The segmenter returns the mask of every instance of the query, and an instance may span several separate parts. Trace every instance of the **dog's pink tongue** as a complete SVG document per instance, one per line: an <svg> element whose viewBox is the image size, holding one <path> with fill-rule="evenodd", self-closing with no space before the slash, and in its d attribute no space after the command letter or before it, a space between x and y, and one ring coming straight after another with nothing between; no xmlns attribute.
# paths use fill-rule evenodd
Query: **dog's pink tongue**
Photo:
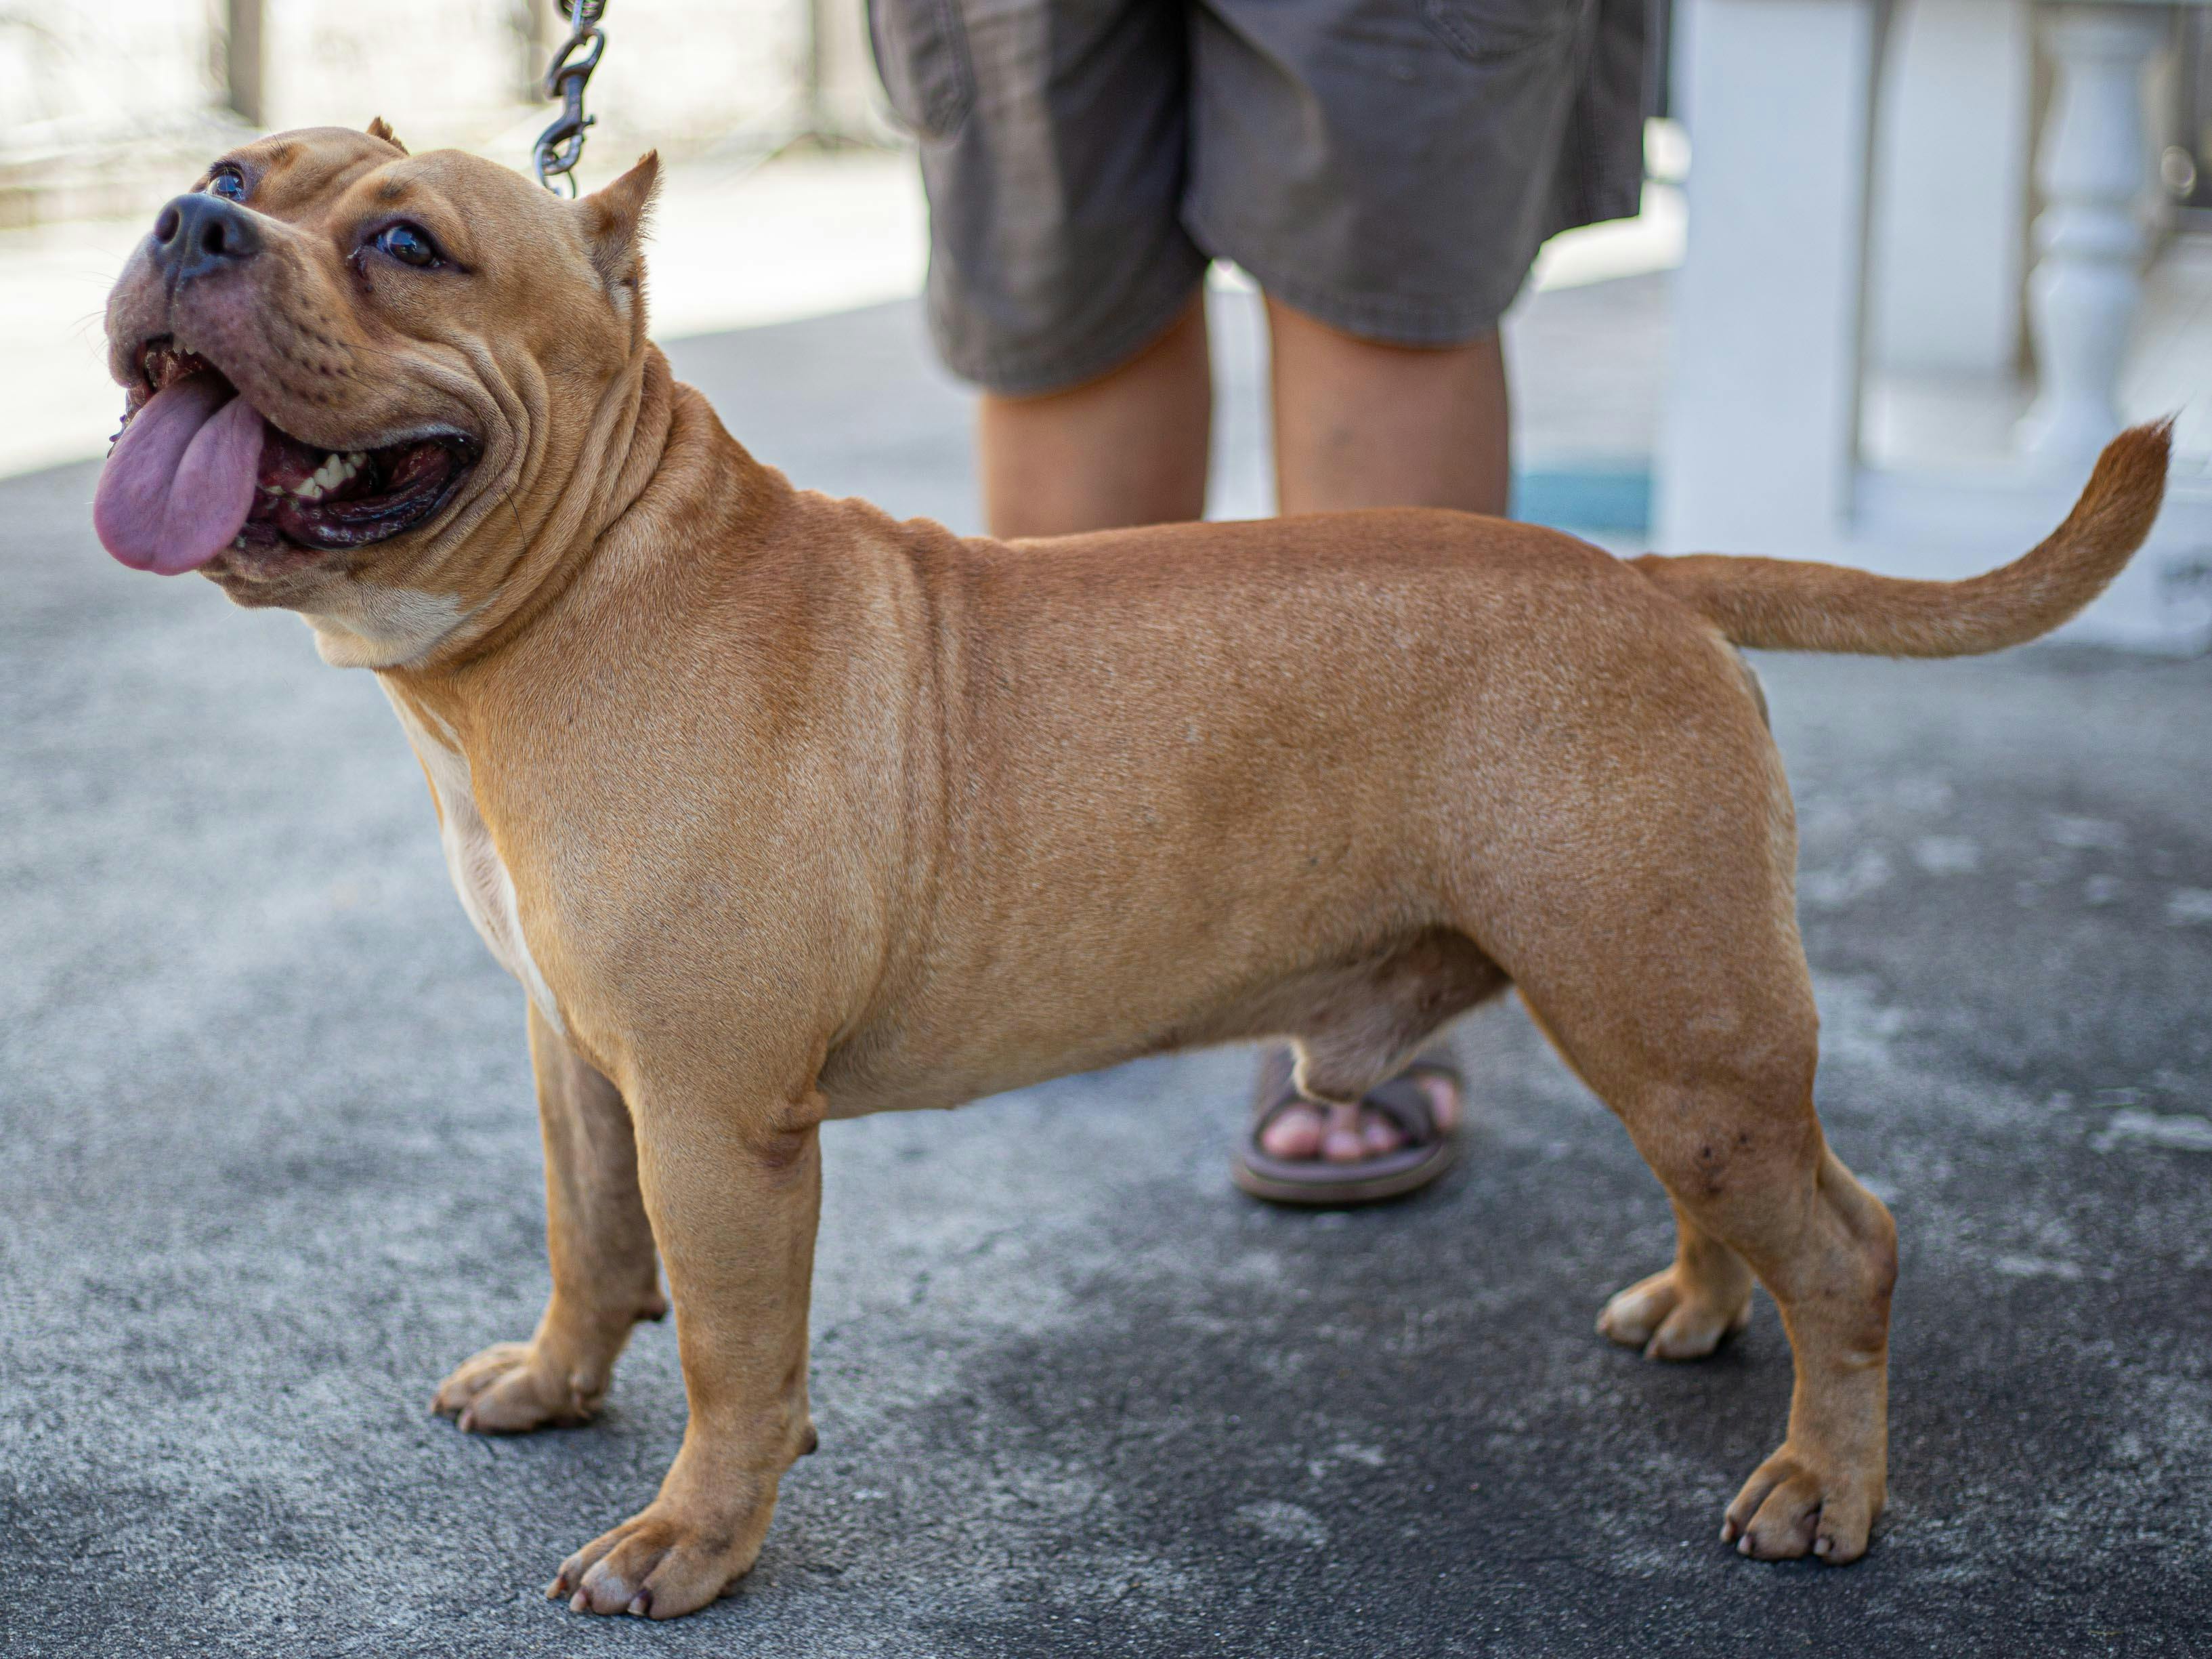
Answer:
<svg viewBox="0 0 2212 1659"><path fill-rule="evenodd" d="M252 507L264 435L263 418L218 375L195 374L156 393L130 422L111 453L98 482L94 506L94 526L103 544L116 559L131 567L170 575L203 566L237 537Z"/></svg>

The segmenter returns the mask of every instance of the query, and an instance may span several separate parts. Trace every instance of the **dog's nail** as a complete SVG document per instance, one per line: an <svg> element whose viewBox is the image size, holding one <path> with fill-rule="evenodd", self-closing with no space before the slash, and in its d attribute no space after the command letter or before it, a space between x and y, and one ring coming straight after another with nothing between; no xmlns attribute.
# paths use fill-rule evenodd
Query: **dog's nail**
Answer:
<svg viewBox="0 0 2212 1659"><path fill-rule="evenodd" d="M463 1409L457 1418L457 1425L462 1431L474 1431L475 1416L473 1406Z"/></svg>
<svg viewBox="0 0 2212 1659"><path fill-rule="evenodd" d="M1748 1557L1753 1553L1753 1540L1751 1536L1747 1531L1737 1546L1738 1553Z"/></svg>
<svg viewBox="0 0 2212 1659"><path fill-rule="evenodd" d="M802 1455L811 1455L818 1449L819 1442L818 1432L810 1425L800 1454Z"/></svg>
<svg viewBox="0 0 2212 1659"><path fill-rule="evenodd" d="M1813 1546L1813 1551L1815 1555L1824 1557L1830 1553L1832 1547L1831 1539L1825 1535L1815 1538Z"/></svg>
<svg viewBox="0 0 2212 1659"><path fill-rule="evenodd" d="M1734 1541L1736 1535L1735 1523L1729 1518L1724 1518L1720 1528L1719 1535L1720 1540L1725 1544Z"/></svg>
<svg viewBox="0 0 2212 1659"><path fill-rule="evenodd" d="M585 1592L580 1588L574 1594L568 1603L571 1612L581 1613L590 1610L588 1599Z"/></svg>
<svg viewBox="0 0 2212 1659"><path fill-rule="evenodd" d="M549 1583L544 1593L547 1599L556 1601L562 1599L568 1592L564 1575L556 1575L556 1578Z"/></svg>
<svg viewBox="0 0 2212 1659"><path fill-rule="evenodd" d="M649 1592L641 1591L629 1601L627 1611L630 1616L641 1618L649 1618L651 1613L651 1597Z"/></svg>

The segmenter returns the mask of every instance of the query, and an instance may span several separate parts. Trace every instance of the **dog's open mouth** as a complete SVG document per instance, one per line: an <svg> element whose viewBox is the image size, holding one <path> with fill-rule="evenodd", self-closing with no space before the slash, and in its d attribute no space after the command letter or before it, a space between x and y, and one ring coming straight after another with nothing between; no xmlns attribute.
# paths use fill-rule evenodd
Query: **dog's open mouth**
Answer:
<svg viewBox="0 0 2212 1659"><path fill-rule="evenodd" d="M453 431L435 431L375 447L333 452L299 441L262 416L210 363L164 337L148 342L140 361L147 393L131 407L97 489L94 524L108 551L126 564L168 574L198 568L228 548L251 552L289 546L315 551L358 548L401 533L435 514L477 459L475 441Z"/></svg>

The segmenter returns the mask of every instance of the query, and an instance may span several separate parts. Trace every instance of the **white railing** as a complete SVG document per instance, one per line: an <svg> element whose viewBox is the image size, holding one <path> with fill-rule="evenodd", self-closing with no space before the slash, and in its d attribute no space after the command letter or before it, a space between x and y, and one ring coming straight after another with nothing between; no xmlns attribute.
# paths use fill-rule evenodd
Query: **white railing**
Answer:
<svg viewBox="0 0 2212 1659"><path fill-rule="evenodd" d="M1936 443L1869 460L1862 436L1868 374L1869 235L1883 92L1904 104L1913 89L1881 87L1882 12L1876 0L1687 0L1684 90L1692 146L1686 262L1678 277L1673 377L1655 484L1658 544L1836 558L1905 574L1960 575L2021 551L2062 514L2098 447L2124 423L2118 392L2150 242L2140 211L2151 187L2152 153L2144 122L2145 67L2171 33L2173 4L2123 0L2033 9L2055 83L2035 172L2045 204L2035 223L2036 262L2026 282L2036 396L2008 446L1976 457ZM2154 540L2075 633L2152 648L2195 651L2212 643L2212 596L2201 580L2212 544L2212 493L2200 455L2179 468ZM2026 51L2020 0L1943 0L1954 19L1986 19L1991 43ZM1960 174L1960 191L2004 190L2002 168ZM2002 228L1978 194L1962 205L1961 220ZM1917 164L1889 146L1891 170ZM2030 135L2022 118L2012 139L2024 149Z"/></svg>

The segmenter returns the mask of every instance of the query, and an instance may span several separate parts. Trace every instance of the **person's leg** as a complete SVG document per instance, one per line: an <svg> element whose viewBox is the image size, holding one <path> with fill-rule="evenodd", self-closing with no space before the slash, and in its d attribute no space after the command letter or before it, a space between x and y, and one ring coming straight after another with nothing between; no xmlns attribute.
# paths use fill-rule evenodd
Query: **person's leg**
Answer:
<svg viewBox="0 0 2212 1659"><path fill-rule="evenodd" d="M1149 0L873 0L868 7L878 62L894 108L916 130L931 219L926 314L944 365L979 390L978 463L988 527L1001 538L1036 537L1198 517L1203 509L1212 398L1201 288L1209 258L1181 222L1188 136L1188 20L1182 4Z"/></svg>
<svg viewBox="0 0 2212 1659"><path fill-rule="evenodd" d="M1412 349L1361 339L1328 326L1271 297L1267 302L1271 344L1273 438L1279 509L1284 514L1387 506L1436 506L1498 515L1505 510L1509 475L1508 394L1498 333L1493 329L1463 346ZM1293 1105L1275 1115L1261 1134L1261 1148L1274 1158L1348 1164L1395 1152L1402 1139L1394 1121L1377 1111ZM1439 1128L1455 1127L1460 1094L1443 1076L1422 1075Z"/></svg>
<svg viewBox="0 0 2212 1659"><path fill-rule="evenodd" d="M1499 335L1494 328L1463 345L1410 348L1354 337L1271 297L1267 301L1272 362L1272 410L1279 511L1285 514L1389 506L1433 506L1497 515L1506 510L1509 470L1508 392Z"/></svg>
<svg viewBox="0 0 2212 1659"><path fill-rule="evenodd" d="M1596 0L1571 6L1363 5L1357 0L1197 0L1190 8L1189 167L1181 218L1197 246L1248 270L1269 299L1279 509L1286 514L1366 507L1431 505L1501 514L1506 507L1506 383L1496 330L1547 238L1572 226L1634 213L1640 187L1644 0ZM1278 1159L1324 1158L1356 1186L1358 1164L1398 1145L1400 1129L1372 1108L1287 1106L1277 1097L1255 1100L1260 1150ZM1443 1122L1457 1109L1443 1077L1421 1078Z"/></svg>
<svg viewBox="0 0 2212 1659"><path fill-rule="evenodd" d="M1023 398L986 392L980 400L977 423L979 469L989 533L1004 538L1037 537L1199 518L1203 514L1209 457L1212 388L1202 292L1152 343L1099 378L1066 390Z"/></svg>

